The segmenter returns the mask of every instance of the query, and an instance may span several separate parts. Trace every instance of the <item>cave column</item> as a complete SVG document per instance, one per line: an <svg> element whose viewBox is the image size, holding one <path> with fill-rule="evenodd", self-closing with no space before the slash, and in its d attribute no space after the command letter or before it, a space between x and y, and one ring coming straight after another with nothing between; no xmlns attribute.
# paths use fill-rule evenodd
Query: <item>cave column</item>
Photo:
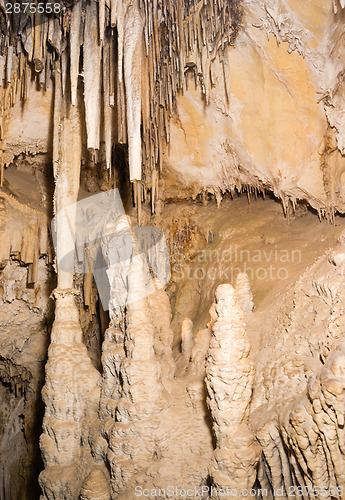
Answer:
<svg viewBox="0 0 345 500"><path fill-rule="evenodd" d="M75 237L76 223L76 209L72 207L77 201L78 194L82 146L82 134L78 107L69 105L67 99L62 99L60 77L60 73L56 70L55 77L54 134L53 154L55 185L54 201L56 218L56 248L57 288L53 294L56 300L55 319L51 334L51 342L48 352L45 386L42 391L43 400L46 406L40 445L45 468L39 479L43 494L42 499L53 498L79 499L81 488L91 475L95 476L95 466L103 478L105 492L108 484L102 458L98 452L92 459L91 452L90 435L92 426L97 424L97 411L100 397L98 383L100 375L93 366L87 352L86 346L82 343L82 332L79 319L79 313L75 300L76 291L73 286L74 280Z"/></svg>

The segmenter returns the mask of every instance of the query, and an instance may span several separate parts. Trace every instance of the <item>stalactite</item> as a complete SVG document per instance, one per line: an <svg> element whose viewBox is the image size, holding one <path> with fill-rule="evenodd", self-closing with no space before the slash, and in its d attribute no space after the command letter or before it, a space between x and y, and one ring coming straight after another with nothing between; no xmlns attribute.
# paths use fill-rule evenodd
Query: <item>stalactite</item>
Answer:
<svg viewBox="0 0 345 500"><path fill-rule="evenodd" d="M109 99L109 105L112 107L116 106L115 105L115 91L116 85L115 80L116 76L115 65L116 57L115 42L115 38L112 34L112 36L110 36L109 45Z"/></svg>
<svg viewBox="0 0 345 500"><path fill-rule="evenodd" d="M6 82L8 85L11 81L11 77L13 58L13 47L12 45L8 47L7 55L6 68Z"/></svg>
<svg viewBox="0 0 345 500"><path fill-rule="evenodd" d="M87 136L87 145L88 149L98 150L100 146L100 127L101 105L101 46L99 43L98 31L97 27L98 11L96 3L92 0L86 11L84 35L84 90L85 116Z"/></svg>
<svg viewBox="0 0 345 500"><path fill-rule="evenodd" d="M82 19L81 14L82 13L81 6L81 2L77 2L73 7L71 14L70 39L70 77L71 99L72 105L75 106L77 102L77 93L79 70L80 44L81 40L80 33Z"/></svg>
<svg viewBox="0 0 345 500"><path fill-rule="evenodd" d="M34 15L34 20L33 35L34 41L33 46L34 44L33 51L33 59L34 67L36 72L41 72L43 68L43 42L41 38L42 32L42 26L44 22L43 15L37 11Z"/></svg>
<svg viewBox="0 0 345 500"><path fill-rule="evenodd" d="M45 255L49 255L50 244L47 229L48 220L45 214L21 204L17 199L0 190L0 198L1 208L6 212L7 221L2 229L1 240L0 262L8 259L10 255L14 255L24 263L29 265L28 283L35 283L37 279L37 270L39 257ZM22 225L22 230L18 228L19 220Z"/></svg>
<svg viewBox="0 0 345 500"><path fill-rule="evenodd" d="M141 156L141 133L140 129L141 125L141 75L142 41L142 36L143 22L141 13L134 3L128 9L125 16L124 35L124 73L126 92L127 126L128 140L130 181L140 181L142 173ZM121 77L119 68L119 78ZM141 205L139 201L138 207Z"/></svg>
<svg viewBox="0 0 345 500"><path fill-rule="evenodd" d="M125 12L126 4L118 0L116 8L116 22L118 37L118 67L117 71L119 84L122 84L123 80L123 72L124 50L125 24Z"/></svg>
<svg viewBox="0 0 345 500"><path fill-rule="evenodd" d="M98 15L99 21L99 38L102 43L103 43L104 39L105 21L105 0L99 0L99 17Z"/></svg>
<svg viewBox="0 0 345 500"><path fill-rule="evenodd" d="M110 74L112 69L111 64L111 56L110 52L111 48L110 43L106 43L103 48L103 96L104 130L105 151L106 167L110 172L111 166L112 144L112 124L113 108L110 103Z"/></svg>

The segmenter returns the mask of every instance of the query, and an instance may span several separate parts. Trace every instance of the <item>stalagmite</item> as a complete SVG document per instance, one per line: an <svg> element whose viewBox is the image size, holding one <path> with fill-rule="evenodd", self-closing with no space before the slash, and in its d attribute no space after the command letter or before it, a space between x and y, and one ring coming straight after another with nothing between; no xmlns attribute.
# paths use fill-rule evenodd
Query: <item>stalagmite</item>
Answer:
<svg viewBox="0 0 345 500"><path fill-rule="evenodd" d="M149 316L149 308L146 298L140 298L144 285L142 269L143 265L139 257L134 257L131 263L128 280L129 294L124 342L126 356L122 360L118 371L122 381L120 392L120 397L116 405L116 422L108 423L106 433L109 444L107 456L110 465L112 494L116 495L125 490L129 485L136 471L136 463L140 463L140 468L143 469L149 465L155 452L155 443L154 434L159 424L158 416L164 407L164 400L162 396L163 388L161 382L161 365L154 355L154 328Z"/></svg>
<svg viewBox="0 0 345 500"><path fill-rule="evenodd" d="M238 273L236 279L235 288L235 292L239 302L239 304L245 313L251 313L254 307L253 298L252 293L250 287L250 282L247 273Z"/></svg>
<svg viewBox="0 0 345 500"><path fill-rule="evenodd" d="M252 488L255 482L256 474L256 468L260 455L260 446L254 441L254 437L248 425L249 410L254 374L254 367L248 356L250 347L245 332L244 314L236 297L234 288L230 285L219 285L216 291L216 306L217 320L212 328L212 336L208 353L206 372L206 383L208 391L208 403L212 416L214 433L216 437L217 447L214 453L210 469L211 476L216 487L221 489L232 488L238 491L238 498L243 498L241 491Z"/></svg>
<svg viewBox="0 0 345 500"><path fill-rule="evenodd" d="M189 360L194 344L193 322L188 318L185 318L182 323L181 334L181 350L183 355Z"/></svg>
<svg viewBox="0 0 345 500"><path fill-rule="evenodd" d="M0 497L18 498L10 489L28 465L20 450L30 453L34 414L45 469L40 471L41 500L131 500L137 486L166 488L168 484L236 490L236 498L256 496L257 500L295 497L339 499L345 495L345 235L338 249L314 262L336 235L343 221L335 214L345 212L345 121L343 0L326 3L310 1L307 9L293 1L82 0L55 4L63 10L6 16L0 8L0 314L6 334L0 337L0 403L5 409L0 417L0 452L6 444L10 452L0 458ZM323 226L315 248L311 245L293 262L307 235L314 243L312 212L285 233L274 207L253 221L255 207L270 206L271 200L262 201L256 193L266 189L281 199L286 216L307 201L333 227ZM253 273L261 259L273 272L283 252L286 258L277 273L288 278L255 279L256 309L247 273L238 273L235 285L219 285L212 305L214 290L241 255L234 246L242 225L245 229ZM140 248L140 223L160 227L170 236L170 255L154 235L145 248ZM55 185L54 206L55 261L49 242L51 155ZM39 421L40 386L35 378L46 362L43 420ZM165 291L170 265L159 261L161 255L177 258L182 256ZM84 211L83 201L117 183L118 190L105 193L99 204L93 199ZM229 200L237 193L247 195L252 211L248 225L242 199ZM120 190L126 210L117 202L107 211L106 196L116 197ZM255 358L256 378L246 332L245 316ZM20 465L11 469L5 461L11 453ZM88 224L87 231L77 216L81 213ZM240 223L231 219L239 206ZM55 322L49 300L55 298ZM43 268L50 277L47 284L41 276ZM313 265L299 278L303 267ZM210 321L204 320L210 305ZM43 312L42 295L47 295Z"/></svg>
<svg viewBox="0 0 345 500"><path fill-rule="evenodd" d="M172 350L173 336L173 332L170 325L172 316L169 298L167 294L164 290L158 279L153 279L153 282L155 290L152 294L148 295L148 307L149 305L151 319L155 329L154 342L154 350L157 358L161 364L162 376L172 380L175 372L175 363Z"/></svg>
<svg viewBox="0 0 345 500"><path fill-rule="evenodd" d="M197 375L201 375L204 379L206 367L206 360L207 352L209 348L211 337L211 329L207 328L198 332L194 340L194 344L193 348L191 352L191 361L188 370L191 373Z"/></svg>

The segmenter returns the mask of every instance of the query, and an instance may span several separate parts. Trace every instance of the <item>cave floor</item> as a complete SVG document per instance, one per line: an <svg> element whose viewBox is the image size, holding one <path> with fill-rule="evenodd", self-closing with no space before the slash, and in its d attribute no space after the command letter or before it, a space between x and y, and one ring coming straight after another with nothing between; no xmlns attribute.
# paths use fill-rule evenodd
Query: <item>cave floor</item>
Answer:
<svg viewBox="0 0 345 500"><path fill-rule="evenodd" d="M265 336L263 330L269 330L269 326L287 296L291 297L296 282L310 266L335 245L341 232L345 229L345 217L336 215L334 223L319 219L317 214L308 210L297 210L296 216L291 216L289 222L285 217L280 203L271 198L251 198L249 203L245 195L231 199L223 200L219 209L213 201L204 206L200 203L183 202L165 205L158 225L175 234L175 245L172 252L172 281L168 289L171 300L173 313L173 327L176 339L180 338L181 324L185 316L193 320L195 333L206 326L210 318L209 309L213 302L216 288L221 283L234 283L238 271L246 271L249 277L254 300L254 313L247 320L247 332L251 340L253 357L261 350Z"/></svg>

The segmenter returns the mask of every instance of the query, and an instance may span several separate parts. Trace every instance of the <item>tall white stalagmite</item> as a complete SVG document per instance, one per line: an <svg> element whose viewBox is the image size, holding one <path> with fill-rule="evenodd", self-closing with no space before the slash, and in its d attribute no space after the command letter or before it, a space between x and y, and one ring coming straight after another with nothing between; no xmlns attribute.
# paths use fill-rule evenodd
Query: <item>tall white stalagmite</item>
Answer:
<svg viewBox="0 0 345 500"><path fill-rule="evenodd" d="M102 55L101 46L99 42L98 29L98 11L96 3L92 0L86 11L84 35L84 90L85 116L87 136L87 148L97 150L100 148L100 127L101 105L101 65Z"/></svg>
<svg viewBox="0 0 345 500"><path fill-rule="evenodd" d="M136 5L131 4L128 9L125 16L124 35L124 69L126 96L127 122L128 143L129 153L129 168L131 181L140 181L142 172L141 165L141 87L141 63L143 47L142 48L143 26L143 21L140 11Z"/></svg>
<svg viewBox="0 0 345 500"><path fill-rule="evenodd" d="M233 287L229 284L219 285L216 291L216 309L217 319L212 328L212 335L208 354L206 370L206 383L209 397L207 401L211 411L214 431L216 437L217 447L213 455L210 471L214 484L218 489L232 488L237 490L238 494L235 498L242 498L240 492L253 487L256 476L256 466L260 456L261 448L254 440L254 436L248 424L249 408L254 377L254 364L248 357L250 346L246 336L243 310L240 306Z"/></svg>
<svg viewBox="0 0 345 500"><path fill-rule="evenodd" d="M112 422L110 418L104 420L106 434L109 442L108 446L107 459L110 466L110 471L112 492L114 499L119 494L126 490L138 470L145 470L153 460L158 440L155 435L163 418L159 415L165 405L161 380L161 364L156 358L154 348L154 341L155 327L150 317L150 310L147 298L141 296L146 285L143 270L143 263L140 256L134 256L131 262L128 278L128 300L126 318L126 330L124 336L124 352L118 343L114 345L113 352L110 358L105 351L103 360L109 368L113 364L113 372L118 371L118 376L122 383L118 386L119 392L114 413L117 419ZM110 408L109 401L105 401L108 407Z"/></svg>

